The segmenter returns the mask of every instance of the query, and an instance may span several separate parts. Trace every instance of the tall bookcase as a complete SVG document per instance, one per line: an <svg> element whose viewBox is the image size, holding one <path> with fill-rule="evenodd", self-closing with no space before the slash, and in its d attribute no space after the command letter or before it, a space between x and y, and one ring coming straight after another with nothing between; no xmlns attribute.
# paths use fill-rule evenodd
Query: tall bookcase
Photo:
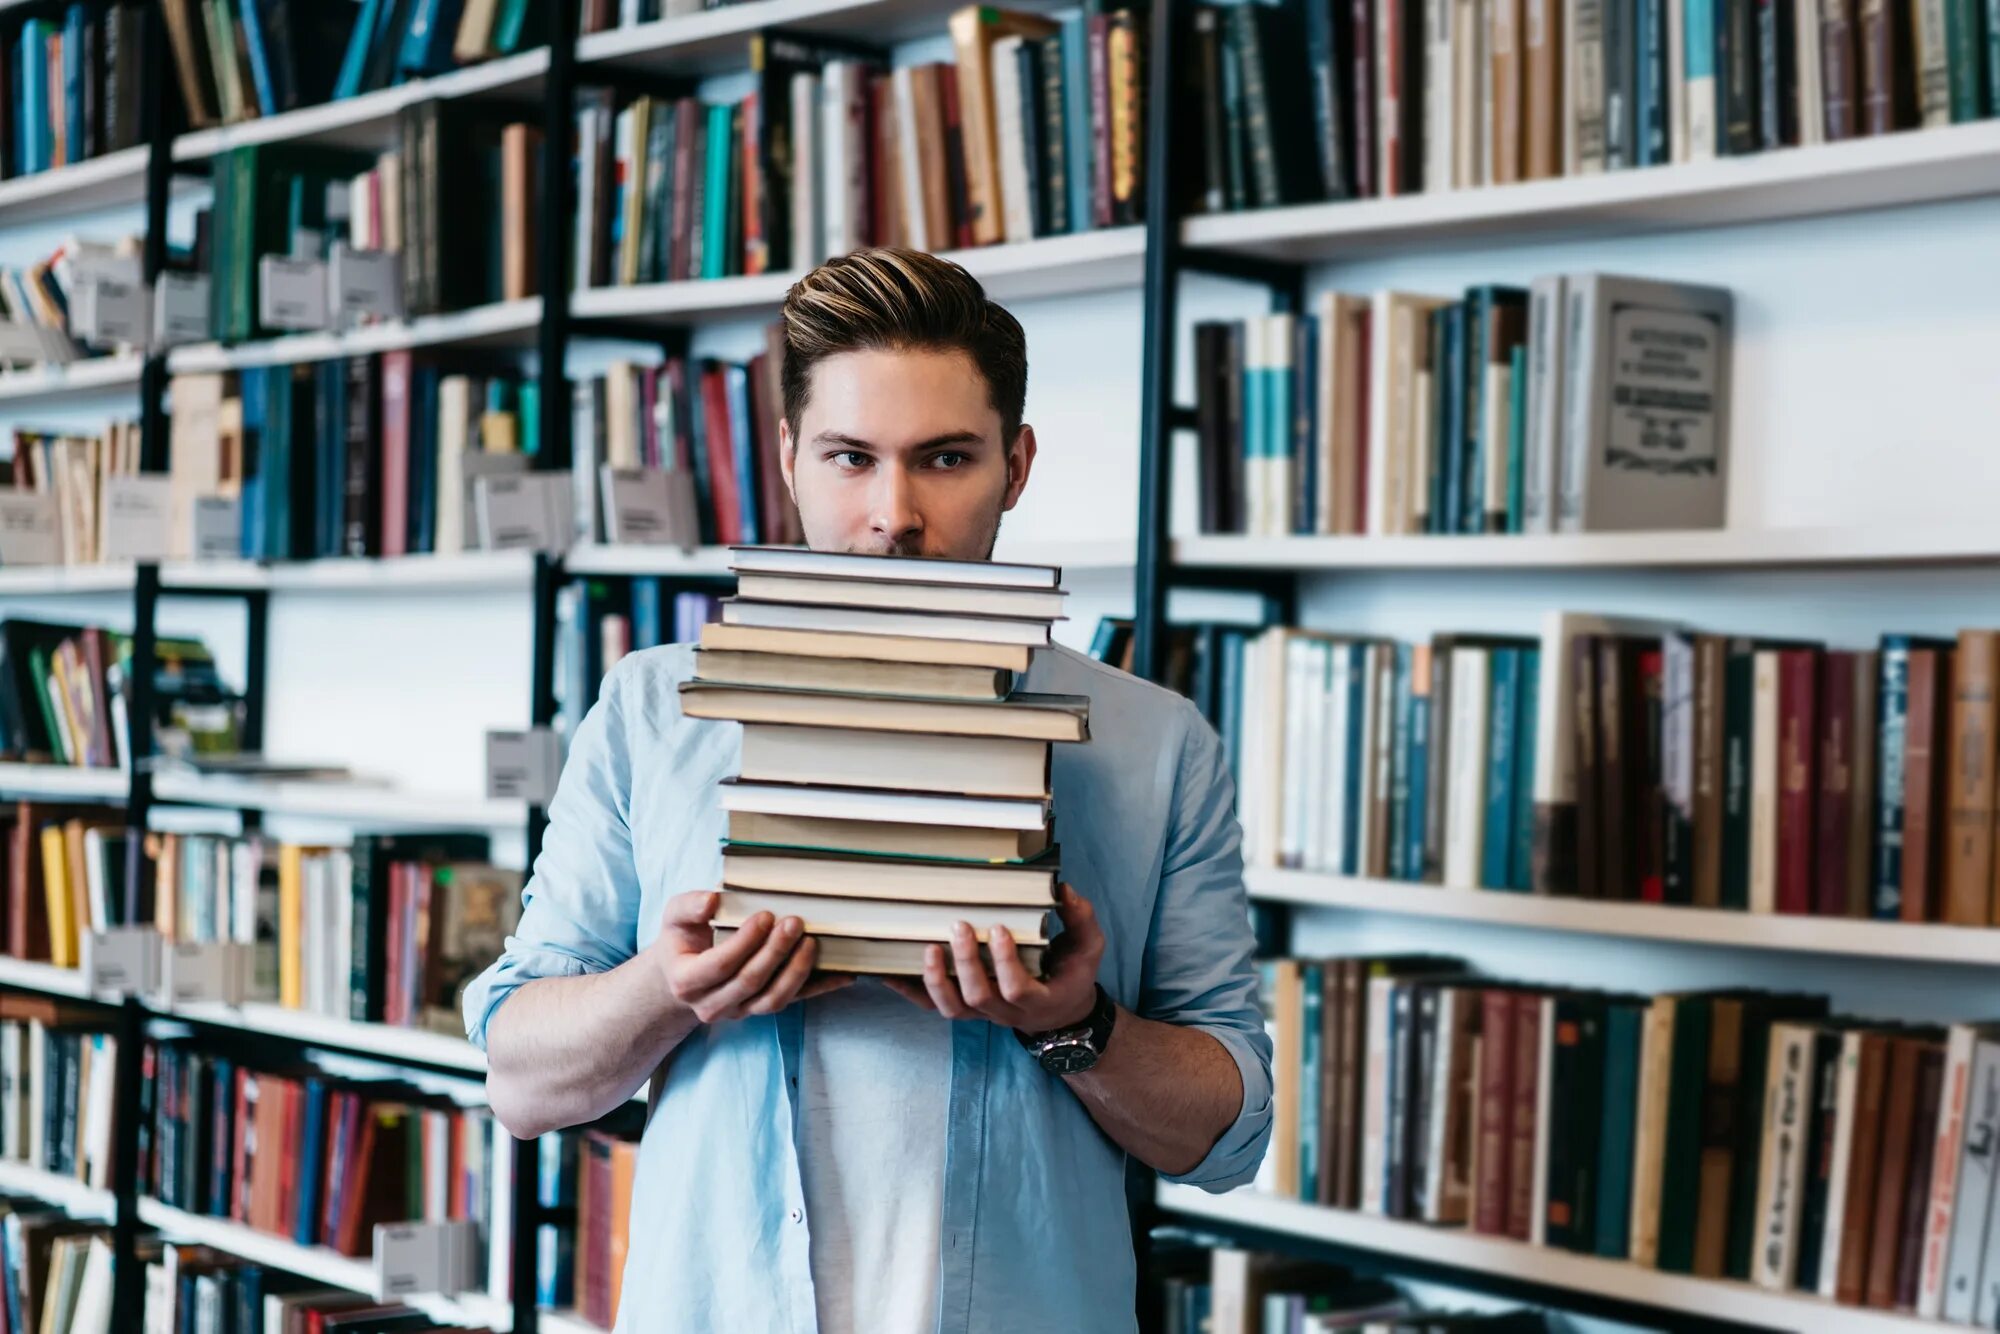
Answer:
<svg viewBox="0 0 2000 1334"><path fill-rule="evenodd" d="M1914 593L1923 628L2000 620L1986 577L2000 559L1973 447L1921 449L1916 465L1965 492L1928 518L1888 479L1901 513L1872 519L1864 502L1812 523L1772 499L1790 486L1823 494L1807 438L1832 418L1787 412L1783 402L1828 395L1884 341L1850 327L1864 304L1884 305L1887 333L1922 346L1888 354L1882 382L1907 378L1944 402L1918 423L1991 421L1995 391L1971 382L1954 391L1919 328L1945 324L1976 340L2000 331L2000 293L1967 236L2000 222L2000 122L1733 159L1481 190L1187 218L1175 211L1192 146L1176 142L1172 107L1186 5L1152 0L1146 224L954 254L1008 303L1099 293L1143 303L1137 374L1092 380L1107 418L1138 414L1136 541L1084 531L1020 554L1131 575L1138 671L1158 677L1170 590L1255 591L1289 621L1411 633L1518 617L1543 604L1785 621L1829 633L1896 628ZM1757 493L1733 498L1732 525L1717 532L1473 538L1207 538L1176 529L1175 455L1194 419L1182 396L1187 312L1251 300L1297 311L1319 283L1423 285L1588 265L1697 277L1713 262L1751 297L1744 346L1772 387L1735 425L1731 466ZM777 26L896 42L941 32L948 0L750 0L724 8L578 38L573 5L550 4L546 44L532 51L340 102L174 138L158 113L149 146L0 184L0 227L117 205L144 204L148 278L163 268L169 204L219 151L245 143L388 144L399 107L426 97L538 100L542 113L546 213L538 230L541 297L384 325L0 375L0 403L59 403L128 388L139 395L147 470L166 468L165 388L171 375L413 347L500 346L536 357L544 466L567 466L570 348L600 336L679 346L695 331L772 313L794 274L570 291L568 134L580 86L644 87L742 69L747 35ZM1482 894L1285 871L1253 871L1251 895L1285 909L1306 948L1450 939L1475 960L1483 951L1597 977L1631 967L1664 984L1735 974L1856 987L1871 1002L1910 989L1918 1012L1966 1014L1999 997L2000 931L1742 915ZM161 602L193 596L241 604L252 744L264 730L274 600L296 596L517 595L527 607L528 700L511 722L544 725L555 716L556 592L566 578L660 577L702 587L725 569L723 552L598 546L539 556L499 553L263 566L237 562L0 570L0 598L129 598L139 664L149 663ZM1865 1331L1918 1330L1915 1320L1268 1199L1161 1188L1156 1215L1325 1251L1358 1262L1639 1321ZM122 803L138 827L162 804L378 826L520 830L532 860L546 817L527 804L354 787L228 783L0 764L0 794ZM340 1286L368 1288L366 1268L225 1223L176 1214L138 1196L134 1127L123 1126L109 1195L0 1165L0 1182L117 1222L117 1329L132 1328L141 1292L132 1239L144 1223ZM120 1106L136 1106L138 1038L165 1017L468 1075L483 1065L465 1042L260 1006L162 1009L138 997L103 996L118 1012ZM535 1308L534 1247L518 1245L511 1302L438 1301L438 1310L530 1334L573 1326ZM1827 385L1760 340L1796 336L1817 315L1853 345L1827 355ZM83 997L76 974L0 959L0 985ZM519 1149L514 1217L521 1238L537 1223L532 1143ZM155 6L145 56L156 72L167 57ZM1813 262L1851 302L1815 301ZM1879 233L1887 279L1855 270ZM1830 456L1852 468L1870 457L1850 439ZM1921 293L1955 278L1959 293L1927 302ZM1800 443L1763 449L1789 421Z"/></svg>

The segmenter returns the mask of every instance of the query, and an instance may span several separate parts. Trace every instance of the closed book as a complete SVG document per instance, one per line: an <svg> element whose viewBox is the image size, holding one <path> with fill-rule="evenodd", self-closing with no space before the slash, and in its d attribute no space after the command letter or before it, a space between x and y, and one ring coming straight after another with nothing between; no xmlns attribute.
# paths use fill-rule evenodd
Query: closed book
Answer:
<svg viewBox="0 0 2000 1334"><path fill-rule="evenodd" d="M1911 127L1918 122L1914 57L1911 39L1914 6L1911 0L1859 0L1859 49L1861 126L1866 135L1876 136Z"/></svg>
<svg viewBox="0 0 2000 1334"><path fill-rule="evenodd" d="M1952 738L1954 655L1949 647L1912 647L1908 653L1906 713L1902 766L1902 823L1899 914L1902 921L1923 922L1942 920L1948 820L1946 803L1955 777L1948 770Z"/></svg>
<svg viewBox="0 0 2000 1334"><path fill-rule="evenodd" d="M1787 0L1756 0L1758 91L1757 120L1758 146L1766 150L1796 145L1800 140L1796 25L1798 8Z"/></svg>
<svg viewBox="0 0 2000 1334"><path fill-rule="evenodd" d="M1782 650L1778 658L1778 777L1775 836L1777 912L1802 915L1813 911L1814 858L1814 811L1818 800L1816 772L1821 653L1813 649Z"/></svg>
<svg viewBox="0 0 2000 1334"><path fill-rule="evenodd" d="M1781 1291L1791 1287L1802 1233L1802 1213L1810 1133L1813 1118L1812 1089L1815 1030L1805 1025L1782 1023L1772 1029L1763 1071L1745 1071L1763 1083L1763 1114L1759 1128L1760 1156L1756 1164L1742 1164L1744 1171L1754 1171L1756 1187L1753 1215L1756 1244L1745 1248L1755 1253L1751 1278L1761 1286Z"/></svg>
<svg viewBox="0 0 2000 1334"><path fill-rule="evenodd" d="M1982 1269L1989 1241L1989 1222L1995 1197L1995 1146L2000 1143L2000 1038L1983 1034L1976 1036L1963 1124L1956 1191L1949 1219L1949 1234L1941 1315L1948 1321L1967 1324L1974 1319L1979 1305Z"/></svg>
<svg viewBox="0 0 2000 1334"><path fill-rule="evenodd" d="M1742 1050L1744 1003L1740 998L1718 997L1711 1003L1705 1092L1700 1125L1699 1175L1692 1255L1692 1272L1701 1277L1722 1278L1725 1269L1736 1136L1734 1117L1739 1099L1738 1085L1746 1076Z"/></svg>
<svg viewBox="0 0 2000 1334"><path fill-rule="evenodd" d="M1903 1221L1916 1129L1917 1106L1926 1044L1920 1037L1901 1035L1891 1038L1882 1121L1864 1299L1869 1307L1889 1310L1897 1305L1898 1278L1904 1240Z"/></svg>
<svg viewBox="0 0 2000 1334"><path fill-rule="evenodd" d="M1025 830L931 823L910 823L844 818L828 818L732 809L728 821L728 835L732 843L881 854L917 858L936 858L978 863L1023 862L1040 856L1050 845L1050 825ZM881 796L922 800L921 794L889 794Z"/></svg>
<svg viewBox="0 0 2000 1334"><path fill-rule="evenodd" d="M1515 993L1491 987L1483 993L1481 1012L1479 1077L1474 1158L1476 1165L1472 1224L1475 1231L1496 1236L1508 1235L1508 1223L1514 1111L1514 1065L1518 1047L1513 1029L1516 1016Z"/></svg>
<svg viewBox="0 0 2000 1334"><path fill-rule="evenodd" d="M712 622L701 625L700 644L704 651L792 655L837 661L853 659L881 662L981 667L1018 673L1026 671L1032 655L1031 646L858 633L744 626Z"/></svg>
<svg viewBox="0 0 2000 1334"><path fill-rule="evenodd" d="M835 607L1033 619L1062 617L1065 595L1061 589L1042 590L957 583L936 583L768 573L745 571L738 574L737 596L745 601Z"/></svg>
<svg viewBox="0 0 2000 1334"><path fill-rule="evenodd" d="M696 681L682 683L680 694L684 716L756 723L881 730L932 735L1077 742L1089 740L1087 698L1017 692L1007 700L986 702L920 699L788 689L740 687Z"/></svg>
<svg viewBox="0 0 2000 1334"><path fill-rule="evenodd" d="M1472 1197L1472 1144L1477 1097L1473 1053L1482 994L1472 987L1441 987L1434 1047L1435 1062L1429 1073L1428 1120L1429 1144L1424 1157L1426 1180L1423 1196L1423 1219L1428 1222L1462 1224L1469 1220Z"/></svg>
<svg viewBox="0 0 2000 1334"><path fill-rule="evenodd" d="M1588 1251L1595 1236L1598 1179L1597 1164L1606 1113L1604 1098L1606 998L1567 992L1555 998L1553 1031L1550 1035L1551 1057L1542 1237L1546 1245L1564 1250Z"/></svg>
<svg viewBox="0 0 2000 1334"><path fill-rule="evenodd" d="M1564 7L1559 0L1525 0L1524 13L1525 81L1524 140L1521 178L1531 180L1545 179L1563 174L1563 128L1564 34L1562 22Z"/></svg>
<svg viewBox="0 0 2000 1334"><path fill-rule="evenodd" d="M1635 7L1636 24L1633 165L1644 167L1668 164L1672 159L1670 117L1675 93L1669 82L1672 62L1667 48L1671 38L1668 0L1639 0Z"/></svg>
<svg viewBox="0 0 2000 1334"><path fill-rule="evenodd" d="M946 736L828 727L745 723L739 776L755 781L870 786L891 782L899 790L959 795L1044 798L1048 795L1049 743L1005 737Z"/></svg>
<svg viewBox="0 0 2000 1334"><path fill-rule="evenodd" d="M1545 1032L1545 998L1534 992L1513 993L1512 1037L1514 1050L1510 1071L1512 1109L1509 1126L1506 1215L1506 1234L1520 1241L1530 1241L1535 1231L1539 1202L1545 1199L1537 1164L1545 1166L1545 1155L1538 1153L1544 1103L1543 1092Z"/></svg>
<svg viewBox="0 0 2000 1334"><path fill-rule="evenodd" d="M1968 1121L1975 1052L1979 1034L1972 1024L1955 1024L1948 1030L1941 1060L1939 1093L1934 1117L1929 1123L1919 1120L1918 1133L1930 1132L1932 1143L1929 1179L1925 1196L1914 1308L1924 1318L1935 1319L1942 1315L1953 1218L1960 1197L1962 1147Z"/></svg>
<svg viewBox="0 0 2000 1334"><path fill-rule="evenodd" d="M1860 88L1858 38L1858 0L1819 0L1821 21L1819 48L1821 72L1823 137L1827 142L1835 142L1854 137L1860 133Z"/></svg>
<svg viewBox="0 0 2000 1334"><path fill-rule="evenodd" d="M1937 1127L1946 1054L1942 1044L1927 1041L1920 1054L1907 1167L1900 1213L1899 1242L1894 1301L1896 1309L1914 1313L1920 1297L1926 1226L1937 1142Z"/></svg>
<svg viewBox="0 0 2000 1334"><path fill-rule="evenodd" d="M1844 1025L1822 1025L1813 1030L1809 1060L1809 1102L1805 1132L1803 1175L1792 1283L1799 1291L1818 1292L1823 1263L1835 1256L1827 1244L1827 1227L1837 1146L1840 1141L1840 1098L1847 1032Z"/></svg>
<svg viewBox="0 0 2000 1334"><path fill-rule="evenodd" d="M1702 1147L1707 1123L1704 1108L1713 999L1705 995L1680 996L1676 1006L1666 1083L1664 1130L1661 1140L1660 1183L1656 1266L1664 1271L1682 1273L1693 1272L1700 1194Z"/></svg>
<svg viewBox="0 0 2000 1334"><path fill-rule="evenodd" d="M1637 999L1614 997L1607 1001L1604 1016L1601 1110L1595 1155L1594 1228L1577 1238L1577 1250L1602 1257L1624 1259L1630 1252L1636 1141L1639 1124L1641 1075L1648 1004Z"/></svg>
<svg viewBox="0 0 2000 1334"><path fill-rule="evenodd" d="M1885 1249L1891 1252L1886 1262L1893 1273L1894 1236L1883 1237L1876 1229L1880 1174L1884 1165L1885 1113L1891 1085L1890 1057L1898 1039L1887 1033L1871 1032L1862 1035L1857 1071L1853 1123L1835 1288L1836 1299L1843 1304L1861 1305L1869 1288L1875 1250Z"/></svg>
<svg viewBox="0 0 2000 1334"><path fill-rule="evenodd" d="M1657 1268L1661 1252L1662 1199L1665 1188L1670 1096L1673 1082L1676 1028L1683 998L1666 994L1652 998L1645 1010L1636 1093L1627 1251L1633 1263Z"/></svg>
<svg viewBox="0 0 2000 1334"><path fill-rule="evenodd" d="M1748 1281L1754 1274L1754 1251L1759 1243L1757 1195L1766 1114L1765 1103L1766 1081L1753 1073L1766 1070L1774 1025L1782 1021L1807 1021L1825 1017L1826 1006L1824 997L1754 993L1745 999L1741 1044L1741 1067L1747 1074L1738 1084L1737 1104L1732 1117L1735 1136L1734 1158L1736 1165L1731 1174L1725 1276Z"/></svg>
<svg viewBox="0 0 2000 1334"><path fill-rule="evenodd" d="M984 904L976 914L968 914L964 904L921 902L724 888L714 920L717 927L740 927L757 913L768 913L775 919L798 916L805 935L827 935L889 940L918 940L945 943L953 938L953 924L971 917L970 924L979 942L988 944L990 928L1003 927L1021 944L1046 945L1050 911L1045 907L1025 907Z"/></svg>
<svg viewBox="0 0 2000 1334"><path fill-rule="evenodd" d="M2000 631L1962 630L1953 660L1949 745L1942 921L1955 925L1987 925L1993 920L1994 874L1995 726L2000 720L1994 692L2000 688Z"/></svg>
<svg viewBox="0 0 2000 1334"><path fill-rule="evenodd" d="M721 881L727 888L855 898L879 897L925 903L990 906L1053 904L1058 870L1053 854L1041 864L982 866L953 861L921 860L879 854L838 852L833 850L746 847L732 842L724 846Z"/></svg>
<svg viewBox="0 0 2000 1334"><path fill-rule="evenodd" d="M1051 642L1048 621L810 605L752 602L731 598L723 600L724 624L769 629L787 629L852 634L877 634L909 637L974 640L991 643L1045 647Z"/></svg>

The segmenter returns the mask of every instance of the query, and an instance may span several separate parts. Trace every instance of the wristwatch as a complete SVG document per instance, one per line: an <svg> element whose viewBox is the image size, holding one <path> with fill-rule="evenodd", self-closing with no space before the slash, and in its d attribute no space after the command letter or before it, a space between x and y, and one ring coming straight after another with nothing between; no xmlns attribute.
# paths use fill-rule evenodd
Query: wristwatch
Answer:
<svg viewBox="0 0 2000 1334"><path fill-rule="evenodd" d="M1082 1073L1092 1068L1103 1054L1111 1034L1116 1014L1115 1004L1099 984L1096 988L1096 1003L1087 1017L1078 1025L1037 1033L1014 1032L1022 1045L1036 1056L1045 1071L1057 1075Z"/></svg>

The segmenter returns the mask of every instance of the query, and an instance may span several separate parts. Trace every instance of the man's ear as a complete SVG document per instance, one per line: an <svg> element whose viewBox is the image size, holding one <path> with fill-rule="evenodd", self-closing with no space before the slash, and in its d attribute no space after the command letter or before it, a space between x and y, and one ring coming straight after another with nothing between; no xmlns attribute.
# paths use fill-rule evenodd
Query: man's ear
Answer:
<svg viewBox="0 0 2000 1334"><path fill-rule="evenodd" d="M1026 486L1037 451L1037 443L1032 426L1024 423L1019 429L1007 454L1008 481L1002 507L1003 512L1013 509Z"/></svg>
<svg viewBox="0 0 2000 1334"><path fill-rule="evenodd" d="M779 449L778 453L783 484L795 507L797 503L794 476L796 451L789 421L781 416L779 423Z"/></svg>

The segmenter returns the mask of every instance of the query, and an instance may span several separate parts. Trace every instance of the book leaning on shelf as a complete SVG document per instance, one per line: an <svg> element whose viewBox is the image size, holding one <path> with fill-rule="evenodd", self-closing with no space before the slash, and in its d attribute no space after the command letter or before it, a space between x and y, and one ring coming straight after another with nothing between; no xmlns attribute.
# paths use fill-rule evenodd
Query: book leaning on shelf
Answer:
<svg viewBox="0 0 2000 1334"><path fill-rule="evenodd" d="M94 437L51 430L14 429L11 489L52 496L55 519L54 549L57 563L71 565L105 561L109 536L104 513L104 485L108 478L136 475L139 471L140 425L137 421L113 421Z"/></svg>
<svg viewBox="0 0 2000 1334"><path fill-rule="evenodd" d="M1481 284L1458 300L1398 291L1320 294L1310 312L1198 323L1194 329L1201 532L1251 535L1529 533L1720 527L1725 521L1733 303L1727 290L1584 272L1541 276L1528 288Z"/></svg>
<svg viewBox="0 0 2000 1334"><path fill-rule="evenodd" d="M885 50L793 32L767 31L749 38L753 89L732 103L707 103L694 96L590 99L578 116L578 184L574 275L577 286L622 285L805 270L826 259L870 244L941 251L1136 223L1141 220L1144 158L1144 26L1139 7L1093 5L1058 19L977 5L954 12L947 21L955 59L892 67Z"/></svg>
<svg viewBox="0 0 2000 1334"><path fill-rule="evenodd" d="M1260 1186L1278 1194L1382 1216L1446 1225L1674 1272L1817 1294L1844 1303L1990 1325L2000 1255L1993 1252L1991 1144L2000 1102L2000 1037L1991 1025L1916 1026L1831 1016L1826 997L1739 989L1642 996L1540 987L1469 977L1455 959L1405 957L1271 960L1261 964L1276 1076L1274 1134Z"/></svg>
<svg viewBox="0 0 2000 1334"><path fill-rule="evenodd" d="M78 268L85 261L104 261L129 267L135 282L141 239L133 235L106 242L70 235L46 257L29 264L0 266L0 365L65 364L120 350L123 346L86 335L86 327L77 320Z"/></svg>
<svg viewBox="0 0 2000 1334"><path fill-rule="evenodd" d="M22 20L0 43L6 79L0 86L0 177L12 178L76 163L144 143L143 5L138 3L75 3L49 7Z"/></svg>
<svg viewBox="0 0 2000 1334"><path fill-rule="evenodd" d="M249 999L334 1018L463 1035L460 1000L465 985L498 954L519 916L521 874L489 864L489 838L474 833L358 834L350 847L326 847L206 834L152 833L146 842L153 869L150 921L168 941L242 944L252 950Z"/></svg>
<svg viewBox="0 0 2000 1334"><path fill-rule="evenodd" d="M1198 6L1182 79L1187 142L1202 147L1189 187L1196 208L1211 213L1318 201L1400 196L1699 161L1975 121L2000 112L1987 41L1990 10L1939 0L1900 5L1802 0L1761 8L1744 0L1646 0L1632 8L1581 0L1513 0L1483 7L1454 0L1365 0L1353 5Z"/></svg>
<svg viewBox="0 0 2000 1334"><path fill-rule="evenodd" d="M1193 694L1217 726L1239 784L1247 864L1436 885L1753 912L1977 926L2000 925L1990 681L2000 677L2000 633L1969 629L1953 640L1889 633L1869 650L1707 633L1656 622L1561 611L1548 613L1538 638L1444 633L1423 644L1282 628L1259 632L1221 626L1203 635Z"/></svg>
<svg viewBox="0 0 2000 1334"><path fill-rule="evenodd" d="M1030 972L1039 972L1056 898L1060 864L1052 833L1050 746L1088 740L1087 699L1029 694L1015 688L1064 606L1059 571L1050 567L740 547L732 552L738 595L723 602L723 623L704 627L692 679L680 688L683 715L742 723L740 771L718 793L729 820L716 925L719 938L759 912L800 917L823 969L884 974L919 974L928 944L950 945L954 922L967 919L984 949L993 923L1005 924Z"/></svg>
<svg viewBox="0 0 2000 1334"><path fill-rule="evenodd" d="M198 128L266 116L351 97L539 45L545 28L536 0L472 0L468 3L322 3L316 0L161 0L178 87L191 123Z"/></svg>

